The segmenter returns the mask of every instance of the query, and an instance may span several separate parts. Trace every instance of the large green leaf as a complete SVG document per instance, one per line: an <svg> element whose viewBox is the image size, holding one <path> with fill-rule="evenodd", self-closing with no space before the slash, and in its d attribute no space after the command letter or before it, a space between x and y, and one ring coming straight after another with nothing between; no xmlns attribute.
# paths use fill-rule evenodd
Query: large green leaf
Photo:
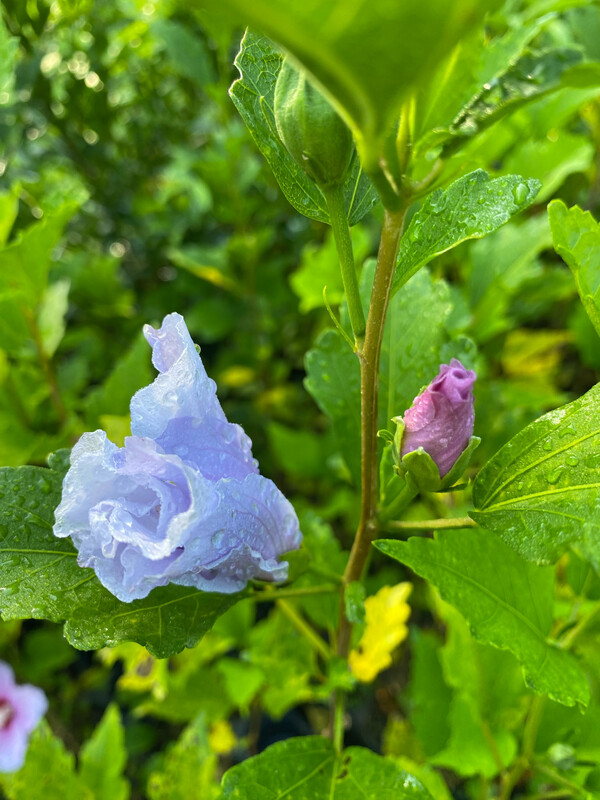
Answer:
<svg viewBox="0 0 600 800"><path fill-rule="evenodd" d="M276 129L273 109L275 85L283 57L268 39L247 31L242 40L241 49L235 61L241 77L234 82L230 90L230 96L252 135L259 149L269 164L285 196L295 209L304 215L323 222L329 223L329 214L324 196L318 187L292 157L279 137ZM377 199L376 192L368 179L361 171L359 160L355 156L344 185L344 192L350 225L355 224L371 209Z"/></svg>
<svg viewBox="0 0 600 800"><path fill-rule="evenodd" d="M400 768L391 760L359 747L348 748L342 754L337 754L331 741L319 736L307 736L276 743L260 754L232 768L224 775L222 784L224 800L295 800L367 800L430 800L431 796L417 780Z"/></svg>
<svg viewBox="0 0 600 800"><path fill-rule="evenodd" d="M129 603L122 603L101 585L92 570L77 566L75 549L69 539L58 539L53 534L54 509L59 502L63 477L67 467L66 458L57 454L49 460L50 468L30 467L0 468L0 587L0 615L4 620L34 618L65 622L65 635L71 644L80 649L94 649L124 641L136 641L158 657L166 657L196 644L219 616L239 599L240 595L213 594L173 585L154 589L147 598Z"/></svg>
<svg viewBox="0 0 600 800"><path fill-rule="evenodd" d="M484 170L477 170L453 182L446 190L438 189L430 195L413 218L401 241L392 288L392 294L403 285L424 265L440 254L469 239L481 238L499 228L518 212L532 203L541 185L537 180L525 179L517 175L510 175L492 179Z"/></svg>
<svg viewBox="0 0 600 800"><path fill-rule="evenodd" d="M442 597L460 611L470 625L473 635L481 641L512 652L522 664L525 681L535 691L566 705L586 705L589 699L589 688L585 677L573 656L557 647L548 639L553 622L554 574L552 569L533 565L523 560L494 535L480 530L467 529L459 531L439 531L433 540L414 537L405 542L390 540L379 540L374 543L379 550L405 564L438 588Z"/></svg>
<svg viewBox="0 0 600 800"><path fill-rule="evenodd" d="M231 10L242 23L251 25L284 47L311 73L356 133L360 143L366 143L368 149L386 133L397 117L403 100L434 71L441 57L451 49L461 37L480 22L488 10L499 5L495 0L458 0L452 3L440 0L357 0L350 6L343 0L256 0L251 3L241 0L212 0L206 5L211 11Z"/></svg>
<svg viewBox="0 0 600 800"><path fill-rule="evenodd" d="M476 510L470 513L481 525L495 532L523 556L539 563L555 562L570 545L600 569L600 456L598 450L600 431L600 384L582 397L541 417L521 431L512 439L485 465L476 478L473 495Z"/></svg>
<svg viewBox="0 0 600 800"><path fill-rule="evenodd" d="M578 291L584 306L596 330L600 336L600 224L596 222L589 211L585 212L575 205L569 210L561 200L554 200L549 204L548 211L554 247L570 268L574 275Z"/></svg>

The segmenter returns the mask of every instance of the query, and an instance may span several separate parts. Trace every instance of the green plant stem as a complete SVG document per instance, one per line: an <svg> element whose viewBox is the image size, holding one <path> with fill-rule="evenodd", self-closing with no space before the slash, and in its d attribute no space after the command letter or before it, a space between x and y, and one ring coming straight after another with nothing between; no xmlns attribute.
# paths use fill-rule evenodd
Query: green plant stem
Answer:
<svg viewBox="0 0 600 800"><path fill-rule="evenodd" d="M569 649L583 632L589 624L600 612L600 602L597 602L587 613L583 615L575 625L564 636L559 643L559 646L563 649Z"/></svg>
<svg viewBox="0 0 600 800"><path fill-rule="evenodd" d="M545 776L558 786L562 786L571 791L574 795L587 797L587 791L556 771L542 764L533 764L533 769L537 772Z"/></svg>
<svg viewBox="0 0 600 800"><path fill-rule="evenodd" d="M545 696L535 695L532 699L524 728L521 746L521 753L510 769L501 775L501 788L498 800L509 800L513 790L521 778L531 765L535 750L535 745L546 701Z"/></svg>
<svg viewBox="0 0 600 800"><path fill-rule="evenodd" d="M477 523L469 517L463 517L459 518L445 518L426 520L400 521L394 520L385 522L383 526L386 530L397 531L426 531L444 529L458 529L468 527L476 527Z"/></svg>
<svg viewBox="0 0 600 800"><path fill-rule="evenodd" d="M323 585L319 586L294 588L286 589L278 589L261 591L257 591L251 594L251 598L257 602L274 602L280 599L285 599L327 594L333 594L340 591L340 585Z"/></svg>
<svg viewBox="0 0 600 800"><path fill-rule="evenodd" d="M365 334L365 319L360 294L349 225L345 205L342 185L338 184L323 189L327 204L335 243L338 254L343 284L347 302L350 322L354 336L357 350L361 350Z"/></svg>
<svg viewBox="0 0 600 800"><path fill-rule="evenodd" d="M330 649L314 630L290 604L285 600L281 599L277 599L277 605L293 624L297 631L307 639L318 653L327 661L330 659L331 655Z"/></svg>
<svg viewBox="0 0 600 800"><path fill-rule="evenodd" d="M406 215L410 202L407 198L399 211L385 211L384 220L365 333L364 347L359 352L361 371L361 511L359 523L343 578L343 584L340 602L340 621L337 634L336 653L339 657L346 659L350 648L352 625L345 614L345 588L348 584L361 578L369 556L371 543L376 530L377 494L377 452L379 363L383 333L398 250ZM343 727L339 721L344 715L345 693L338 689L334 695L330 727L332 735L343 738ZM340 750L344 744L341 740L337 745Z"/></svg>
<svg viewBox="0 0 600 800"><path fill-rule="evenodd" d="M339 754L343 749L344 731L345 699L345 694L342 692L336 692L334 700L333 736L333 742L336 750Z"/></svg>
<svg viewBox="0 0 600 800"><path fill-rule="evenodd" d="M392 281L400 240L409 203L408 200L399 212L385 212L382 232L366 328L364 347L360 353L361 371L361 514L356 534L343 578L344 586L361 578L376 527L377 454L378 406L378 381L381 346ZM340 611L340 623L337 640L337 655L346 659L349 649L352 624L346 619L344 592L342 592Z"/></svg>

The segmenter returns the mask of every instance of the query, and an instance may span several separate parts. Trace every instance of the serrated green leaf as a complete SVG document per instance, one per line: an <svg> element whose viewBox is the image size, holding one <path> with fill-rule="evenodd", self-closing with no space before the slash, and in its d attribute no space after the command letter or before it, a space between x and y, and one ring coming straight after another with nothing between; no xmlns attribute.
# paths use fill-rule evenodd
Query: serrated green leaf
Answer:
<svg viewBox="0 0 600 800"><path fill-rule="evenodd" d="M80 774L82 782L90 789L96 800L128 800L130 792L129 782L122 776L127 760L124 739L124 732L118 707L112 703L107 708L100 722L89 739L82 746L79 757Z"/></svg>
<svg viewBox="0 0 600 800"><path fill-rule="evenodd" d="M482 526L493 531L525 558L541 563L554 563L569 546L600 568L600 516L598 502L600 487L600 459L597 445L600 434L600 384L580 398L541 417L521 431L488 461L475 480L473 498L475 509L471 514Z"/></svg>
<svg viewBox="0 0 600 800"><path fill-rule="evenodd" d="M364 144L363 151L373 152L373 147L396 121L404 99L434 71L440 60L466 33L480 23L487 11L499 5L494 1L460 0L451 4L441 0L410 0L400 3L383 0L359 0L353 4L351 14L343 0L307 0L300 4L292 0L258 0L250 4L242 0L212 1L209 6L230 9L239 19L270 36L287 50L311 73Z"/></svg>
<svg viewBox="0 0 600 800"><path fill-rule="evenodd" d="M266 37L247 31L242 40L241 49L235 61L241 77L231 85L230 96L247 126L259 149L269 164L284 194L293 207L302 214L319 221L329 223L329 214L324 196L318 187L290 155L277 134L273 110L274 89L283 56ZM350 225L355 224L371 209L378 197L370 182L361 171L359 160L355 156L344 184L344 194Z"/></svg>
<svg viewBox="0 0 600 800"><path fill-rule="evenodd" d="M161 766L150 774L147 787L149 800L212 800L218 796L219 790L215 780L216 758L211 752L208 739L208 733L204 714L200 714L184 731L179 739L169 750L164 757Z"/></svg>
<svg viewBox="0 0 600 800"><path fill-rule="evenodd" d="M227 771L222 780L223 800L263 800L281 798L292 800L354 800L358 797L365 800L430 800L429 792L412 776L400 769L392 759L386 758L360 747L351 747L337 755L331 741L319 736L307 736L276 743L260 754Z"/></svg>
<svg viewBox="0 0 600 800"><path fill-rule="evenodd" d="M80 649L96 649L123 641L136 641L158 657L167 657L187 647L193 647L211 627L217 617L234 604L242 595L212 594L173 585L157 588L147 598L129 603L122 603L102 586L91 569L78 567L76 559L77 553L69 539L57 539L53 534L54 510L60 499L63 478L68 466L64 452L49 459L50 467L8 467L0 469L0 612L4 620L34 618L65 622L65 636L72 645Z"/></svg>
<svg viewBox="0 0 600 800"><path fill-rule="evenodd" d="M460 139L470 138L489 127L499 120L530 102L570 85L570 75L577 86L586 85L584 76L572 71L572 68L581 63L583 56L580 50L565 48L558 48L542 52L527 52L510 64L507 68L487 82L464 107L452 122L447 131L448 138L452 140L451 146L455 147ZM589 73L589 79L593 86L599 77Z"/></svg>
<svg viewBox="0 0 600 800"><path fill-rule="evenodd" d="M548 211L554 247L556 251L568 265L574 275L578 291L585 309L599 335L600 335L600 223L596 222L589 211L584 212L577 206L568 209L561 200L553 200L548 207Z"/></svg>
<svg viewBox="0 0 600 800"><path fill-rule="evenodd" d="M439 531L433 541L414 537L407 541L379 540L374 543L379 550L405 564L438 588L442 597L460 611L470 625L474 636L481 641L512 652L522 664L525 681L535 691L566 705L586 705L589 700L589 687L586 679L572 655L560 649L548 640L552 623L554 573L552 569L536 566L524 561L494 535L478 530L463 530L450 532Z"/></svg>
<svg viewBox="0 0 600 800"><path fill-rule="evenodd" d="M47 723L43 720L31 736L24 766L16 773L0 773L0 789L5 793L7 800L32 800L37 797L45 800L96 800L96 795L85 784L75 770L75 755L67 751L61 740L53 734Z"/></svg>
<svg viewBox="0 0 600 800"><path fill-rule="evenodd" d="M437 190L429 196L421 208L414 216L401 241L392 288L394 294L413 275L436 256L469 239L481 238L502 226L513 216L532 203L541 185L539 181L532 179L525 179L518 175L509 175L492 179L484 170L477 170L460 178L444 190Z"/></svg>

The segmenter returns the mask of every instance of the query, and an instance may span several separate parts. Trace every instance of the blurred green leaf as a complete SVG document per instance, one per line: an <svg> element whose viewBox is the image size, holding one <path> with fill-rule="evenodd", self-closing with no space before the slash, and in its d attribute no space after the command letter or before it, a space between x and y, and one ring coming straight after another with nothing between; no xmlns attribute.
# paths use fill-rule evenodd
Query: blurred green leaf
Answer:
<svg viewBox="0 0 600 800"><path fill-rule="evenodd" d="M407 541L379 540L374 543L377 549L405 564L438 588L443 599L457 608L469 623L476 638L500 648L510 650L522 664L525 680L529 687L564 704L585 706L589 701L589 686L573 655L561 650L548 640L552 625L553 593L553 569L534 566L524 561L492 533L466 529L461 531L437 532L434 541L413 537Z"/></svg>
<svg viewBox="0 0 600 800"><path fill-rule="evenodd" d="M65 319L68 307L68 301L70 286L70 281L63 279L50 284L46 289L43 296L38 316L38 325L43 349L48 358L53 356L64 335L66 326Z"/></svg>
<svg viewBox="0 0 600 800"><path fill-rule="evenodd" d="M176 71L184 77L188 78L201 87L214 82L215 78L214 70L209 52L204 42L198 35L194 35L186 26L172 19L161 18L153 21L151 28L153 33L164 45L168 56Z"/></svg>
<svg viewBox="0 0 600 800"><path fill-rule="evenodd" d="M422 630L415 626L410 632L411 654L411 665L410 678L405 695L409 718L425 756L430 756L442 750L450 735L448 717L452 692L445 682L440 661L441 641L435 632Z"/></svg>
<svg viewBox="0 0 600 800"><path fill-rule="evenodd" d="M308 736L300 738L294 738L274 744L262 753L230 769L222 779L223 800L265 800L265 790L270 796L296 800L353 800L359 796L371 800L431 800L429 792L412 776L400 769L393 761L360 747L351 747L337 755L332 742L322 737Z"/></svg>
<svg viewBox="0 0 600 800"><path fill-rule="evenodd" d="M589 211L585 212L575 205L569 210L561 200L553 200L548 207L548 211L554 246L557 252L565 261L573 273L581 300L598 334L600 335L600 224L596 222Z"/></svg>
<svg viewBox="0 0 600 800"><path fill-rule="evenodd" d="M269 164L284 194L293 207L302 214L322 222L329 223L329 214L324 196L314 182L290 155L277 133L273 111L273 102L275 86L283 55L266 38L247 31L241 43L241 49L235 61L241 77L231 85L230 96L252 135L259 149ZM350 225L355 224L371 209L378 197L367 178L362 174L358 158L354 158L344 185L344 194Z"/></svg>
<svg viewBox="0 0 600 800"><path fill-rule="evenodd" d="M360 482L360 371L357 357L338 332L326 329L318 338L313 348L305 355L306 375L305 386L323 412L331 419L335 435L342 454L356 483Z"/></svg>
<svg viewBox="0 0 600 800"><path fill-rule="evenodd" d="M90 427L97 426L102 415L108 414L112 416L128 416L131 397L139 389L151 383L154 377L154 373L151 366L150 349L146 340L140 333L132 345L118 360L102 386L95 388L88 396L85 401L86 417Z"/></svg>
<svg viewBox="0 0 600 800"><path fill-rule="evenodd" d="M16 773L0 773L0 788L5 794L8 800L33 800L33 798L44 798L44 800L96 800L97 796L81 779L75 771L75 755L67 750L61 740L53 734L46 722L42 721L32 735L29 745L24 766Z"/></svg>
<svg viewBox="0 0 600 800"><path fill-rule="evenodd" d="M473 498L475 509L471 514L482 526L493 531L525 558L541 563L554 563L570 545L584 557L591 560L597 568L600 564L600 520L598 516L598 499L600 459L595 441L600 433L600 384L580 398L539 418L511 439L482 469L475 480Z"/></svg>
<svg viewBox="0 0 600 800"><path fill-rule="evenodd" d="M128 800L130 793L129 782L122 776L128 759L124 741L124 733L119 710L116 705L110 704L92 735L82 746L79 756L79 767L81 779L93 794L95 800Z"/></svg>
<svg viewBox="0 0 600 800"><path fill-rule="evenodd" d="M216 758L210 749L205 716L201 712L192 723L186 728L177 742L171 746L162 760L162 764L151 772L147 787L149 800L216 800L219 792L215 777L217 763Z"/></svg>

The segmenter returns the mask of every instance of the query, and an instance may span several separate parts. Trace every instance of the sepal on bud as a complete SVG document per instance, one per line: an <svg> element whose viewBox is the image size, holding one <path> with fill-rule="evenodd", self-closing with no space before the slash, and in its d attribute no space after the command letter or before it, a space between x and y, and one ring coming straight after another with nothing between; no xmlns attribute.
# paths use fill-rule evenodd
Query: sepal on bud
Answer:
<svg viewBox="0 0 600 800"><path fill-rule="evenodd" d="M343 183L355 150L351 132L337 113L325 98L309 81L305 73L297 70L285 57L276 82L274 100L274 115L278 134L290 154L321 189Z"/></svg>
<svg viewBox="0 0 600 800"><path fill-rule="evenodd" d="M401 446L404 429L404 423L401 417L397 417L392 420L398 425L394 439L393 452L396 472L401 476L419 492L439 492L448 489L458 481L468 466L474 451L480 443L480 437L471 436L466 447L460 455L448 473L441 479L438 466L429 454L421 446L401 457Z"/></svg>

